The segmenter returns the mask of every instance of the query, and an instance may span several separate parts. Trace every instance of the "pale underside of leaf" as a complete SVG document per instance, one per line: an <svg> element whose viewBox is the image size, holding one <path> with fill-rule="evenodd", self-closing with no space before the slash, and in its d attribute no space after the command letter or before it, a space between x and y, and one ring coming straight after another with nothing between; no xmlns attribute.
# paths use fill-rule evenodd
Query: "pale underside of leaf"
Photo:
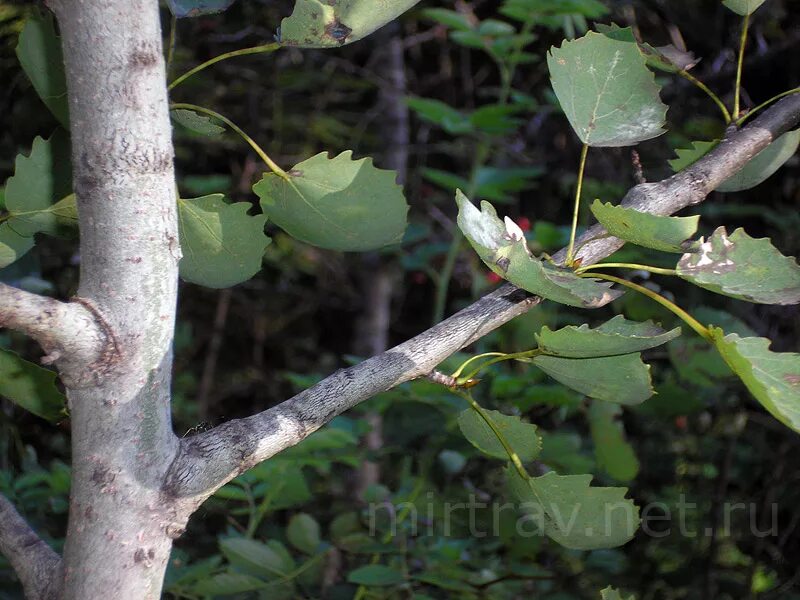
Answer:
<svg viewBox="0 0 800 600"><path fill-rule="evenodd" d="M630 208L603 203L596 199L590 207L594 215L610 234L626 241L641 246L665 252L685 253L687 249L686 241L696 233L699 221L699 216L682 217L662 216L638 211Z"/></svg>
<svg viewBox="0 0 800 600"><path fill-rule="evenodd" d="M419 0L338 0L334 3L323 0L297 0L291 16L282 20L280 31L280 41L282 45L310 48L336 47L356 41L368 35L396 18L419 2Z"/></svg>
<svg viewBox="0 0 800 600"><path fill-rule="evenodd" d="M661 345L679 336L682 330L679 326L667 332L651 321L643 322L628 321L622 315L618 315L592 330L587 324L579 326L570 326L554 331L545 326L535 337L540 350L549 355L571 358L587 358L637 353Z"/></svg>
<svg viewBox="0 0 800 600"><path fill-rule="evenodd" d="M741 229L737 229L729 237L724 227L719 227L707 241L701 238L697 251L683 256L678 263L677 272L680 277L713 292L756 303L789 305L800 303L800 268L794 258L782 255L766 238L756 239L750 237Z"/></svg>
<svg viewBox="0 0 800 600"><path fill-rule="evenodd" d="M723 0L723 5L740 15L745 16L754 12L767 0Z"/></svg>
<svg viewBox="0 0 800 600"><path fill-rule="evenodd" d="M712 326L710 330L715 345L726 362L739 377L756 399L777 419L795 431L800 432L800 353L777 353L769 350L771 341L765 338L741 337L736 334L725 335L724 331Z"/></svg>

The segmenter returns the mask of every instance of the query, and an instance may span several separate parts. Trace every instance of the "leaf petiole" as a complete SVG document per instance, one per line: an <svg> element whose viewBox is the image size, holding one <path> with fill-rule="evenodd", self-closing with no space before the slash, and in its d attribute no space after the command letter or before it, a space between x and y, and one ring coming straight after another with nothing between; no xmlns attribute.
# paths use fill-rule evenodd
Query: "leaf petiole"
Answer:
<svg viewBox="0 0 800 600"><path fill-rule="evenodd" d="M168 85L169 92L192 76L208 67L224 60L236 57L261 53L273 52L281 47L278 42L233 51L219 55L191 69L178 77Z"/></svg>
<svg viewBox="0 0 800 600"><path fill-rule="evenodd" d="M743 25L740 40L740 44L738 56L735 89L733 113L733 118L738 119L740 115L740 103L741 83L743 66L744 54L747 40L750 18L750 12L744 16Z"/></svg>
<svg viewBox="0 0 800 600"><path fill-rule="evenodd" d="M574 261L574 249L580 204L586 161L589 147L588 143L584 143L581 152L576 191L570 239L567 252L566 261L566 265L571 266Z"/></svg>
<svg viewBox="0 0 800 600"><path fill-rule="evenodd" d="M719 108L723 115L726 124L730 123L732 119L730 113L725 105L719 97L701 81L696 78L687 71L683 69L678 71L679 75L697 87L709 96Z"/></svg>
<svg viewBox="0 0 800 600"><path fill-rule="evenodd" d="M656 267L646 265L631 263L616 263L611 262L607 263L598 263L580 267L575 270L575 273L579 275L587 271L603 268L620 268L644 271L657 274L673 276L677 274L676 270Z"/></svg>
<svg viewBox="0 0 800 600"><path fill-rule="evenodd" d="M735 123L739 128L748 119L756 114L765 107L782 98L789 95L800 93L800 87L797 87L778 94L763 102L740 117L738 119Z"/></svg>

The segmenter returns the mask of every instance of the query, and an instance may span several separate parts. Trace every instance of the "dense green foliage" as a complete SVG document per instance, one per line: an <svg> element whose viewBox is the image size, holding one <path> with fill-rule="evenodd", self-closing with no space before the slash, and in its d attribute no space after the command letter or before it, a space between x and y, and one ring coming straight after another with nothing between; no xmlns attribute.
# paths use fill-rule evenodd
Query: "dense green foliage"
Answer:
<svg viewBox="0 0 800 600"><path fill-rule="evenodd" d="M423 3L382 29L416 2L368 7L360 0L236 3L217 1L170 0L176 41L170 72L176 142L183 288L176 342L175 423L186 435L281 401L373 346L364 337L379 277L393 283L383 302L394 310L387 334L393 342L409 337L504 279L549 300L441 366L457 383L450 388L420 379L381 395L223 487L197 514L176 547L165 587L168 598L515 598L576 599L793 598L800 548L793 532L800 520L796 456L800 426L800 325L796 305L800 299L798 150L800 130L782 136L727 182L710 199L690 216L661 217L616 206L642 167L653 181L685 168L715 147L727 128L750 118L738 106L754 107L798 84L797 18L783 0L619 3L590 0L521 0ZM0 3L3 77L12 82L1 121L0 280L66 298L76 287L75 198L71 191L64 80L55 28L34 6ZM38 352L23 337L0 332L0 428L0 488L57 548L68 505L68 422L52 371L32 363ZM631 269L633 285L574 261L574 222L588 226L592 215L612 233L632 243L608 260ZM742 93L734 82L740 18L742 14L763 48L746 64ZM0 598L19 598L10 570L0 561ZM683 49L659 45L670 33L706 59L698 63ZM689 83L695 76L723 92L714 102ZM230 58L185 77L176 75L227 52ZM557 266L547 254L569 245L568 261ZM395 181L399 153L408 155L409 167ZM650 139L632 162L625 147Z"/></svg>

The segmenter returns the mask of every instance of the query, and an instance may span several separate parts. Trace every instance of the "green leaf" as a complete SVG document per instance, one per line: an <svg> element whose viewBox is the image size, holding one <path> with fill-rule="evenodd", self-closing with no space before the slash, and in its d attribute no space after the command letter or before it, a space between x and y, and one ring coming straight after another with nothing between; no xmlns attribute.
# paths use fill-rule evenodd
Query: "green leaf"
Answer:
<svg viewBox="0 0 800 600"><path fill-rule="evenodd" d="M526 480L522 478L513 466L509 465L505 471L511 493L522 503L521 507L540 530L560 544L568 548L582 550L616 547L630 541L639 525L638 509L631 500L625 499L627 488L601 487L590 487L591 475L578 475L560 476L553 472Z"/></svg>
<svg viewBox="0 0 800 600"><path fill-rule="evenodd" d="M170 112L173 120L192 132L205 136L214 136L222 134L225 130L225 128L215 123L210 117L200 114L195 111L184 109L175 109Z"/></svg>
<svg viewBox="0 0 800 600"><path fill-rule="evenodd" d="M540 349L549 355L573 358L584 358L610 356L640 352L663 344L681 335L681 327L666 331L651 321L637 322L626 320L622 315L618 315L592 330L587 324L579 326L568 326L554 332L546 326L535 336Z"/></svg>
<svg viewBox="0 0 800 600"><path fill-rule="evenodd" d="M643 212L634 209L595 200L591 206L591 210L597 219L606 229L610 234L631 243L661 251L682 253L687 250L685 241L690 238L696 233L700 216L681 217L661 216Z"/></svg>
<svg viewBox="0 0 800 600"><path fill-rule="evenodd" d="M291 518L287 527L286 533L289 543L297 549L308 554L314 554L321 543L320 528L319 524L311 515L304 513L300 513L295 515Z"/></svg>
<svg viewBox="0 0 800 600"><path fill-rule="evenodd" d="M740 15L744 16L752 13L760 7L766 0L723 0L723 5Z"/></svg>
<svg viewBox="0 0 800 600"><path fill-rule="evenodd" d="M635 596L633 595L628 596L627 599L623 598L618 590L610 586L601 591L601 600L635 600Z"/></svg>
<svg viewBox="0 0 800 600"><path fill-rule="evenodd" d="M423 16L441 24L456 30L468 31L473 28L466 16L458 12L452 10L441 8L428 8L420 12Z"/></svg>
<svg viewBox="0 0 800 600"><path fill-rule="evenodd" d="M315 48L336 47L356 41L368 35L396 18L419 2L419 0L394 0L390 2L374 2L374 0L338 0L332 3L325 0L297 0L291 16L282 20L280 30L280 44L287 46L296 46L306 48Z"/></svg>
<svg viewBox="0 0 800 600"><path fill-rule="evenodd" d="M361 585L370 586L393 586L404 582L405 578L402 572L386 566L377 564L375 565L369 565L358 568L350 572L347 578L348 582Z"/></svg>
<svg viewBox="0 0 800 600"><path fill-rule="evenodd" d="M506 415L497 411L484 409L484 413L490 418L494 425L503 435L506 441L521 460L526 462L535 459L541 449L541 440L537 434L537 426L532 424L523 422L519 417ZM508 454L492 429L480 414L472 408L468 408L459 414L458 423L460 430L470 443L486 455L496 458L508 460Z"/></svg>
<svg viewBox="0 0 800 600"><path fill-rule="evenodd" d="M366 251L401 242L405 230L408 207L404 197L402 187L396 184L396 172L374 168L371 157L352 161L352 151L346 151L331 159L325 153L321 153L294 166L289 173L289 182L274 174L266 174L253 188L261 200L262 209L268 217L292 236L302 241L324 248L343 251Z"/></svg>
<svg viewBox="0 0 800 600"><path fill-rule="evenodd" d="M724 227L719 227L706 242L702 237L697 252L685 254L678 263L677 272L679 276L701 287L720 294L756 303L789 305L800 303L800 268L794 258L784 256L765 238L755 239L750 237L741 228L734 231L729 237Z"/></svg>
<svg viewBox="0 0 800 600"><path fill-rule="evenodd" d="M7 221L0 225L0 269L5 267L14 262L30 250L34 245L34 238L29 236L22 236L11 227Z"/></svg>
<svg viewBox="0 0 800 600"><path fill-rule="evenodd" d="M198 198L178 200L179 234L183 256L179 263L180 276L186 281L214 288L230 287L249 279L261 269L264 250L271 241L264 233L265 215L247 215L251 205L246 203L225 204L222 193Z"/></svg>
<svg viewBox="0 0 800 600"><path fill-rule="evenodd" d="M55 385L56 373L25 360L15 353L4 349L0 349L0 396L7 398L19 406L40 417L52 422L57 422L66 415L66 400L64 396Z"/></svg>
<svg viewBox="0 0 800 600"><path fill-rule="evenodd" d="M532 359L533 364L561 383L589 397L619 404L630 405L640 404L653 394L649 366L642 362L639 354L627 354L610 357L576 359L578 358L564 358L541 355Z"/></svg>
<svg viewBox="0 0 800 600"><path fill-rule="evenodd" d="M519 287L544 298L575 307L594 308L605 305L622 294L610 288L610 283L579 277L570 270L559 268L532 256L523 237L519 235L519 228L506 217L506 222L500 221L493 206L487 202L482 202L480 211L457 189L456 200L459 207L457 222L460 229L483 261L494 272Z"/></svg>
<svg viewBox="0 0 800 600"><path fill-rule="evenodd" d="M668 162L673 171L677 173L689 166L701 158L720 143L718 139L711 141L693 141L690 148L675 148L676 158Z"/></svg>
<svg viewBox="0 0 800 600"><path fill-rule="evenodd" d="M274 549L260 542L246 538L237 537L220 540L220 549L231 564L244 569L249 573L268 579L286 576L292 569L293 565L287 563L286 559Z"/></svg>
<svg viewBox="0 0 800 600"><path fill-rule="evenodd" d="M769 350L771 342L767 338L741 337L736 334L725 335L723 330L711 326L712 340L725 361L739 377L754 397L777 419L795 431L800 432L800 353L776 353Z"/></svg>
<svg viewBox="0 0 800 600"><path fill-rule="evenodd" d="M648 66L672 73L691 69L698 61L692 53L678 48L673 45L654 47L649 44L638 42L631 27L620 27L614 23L610 24L597 23L595 27L598 32L612 39L636 44L643 55Z"/></svg>
<svg viewBox="0 0 800 600"><path fill-rule="evenodd" d="M795 154L800 144L800 128L784 134L751 159L743 168L716 188L720 192L733 192L745 190L755 187L771 176Z"/></svg>
<svg viewBox="0 0 800 600"><path fill-rule="evenodd" d="M192 17L223 12L232 5L235 0L167 0L167 3L173 15L178 18Z"/></svg>
<svg viewBox="0 0 800 600"><path fill-rule="evenodd" d="M202 596L220 596L231 595L260 590L269 587L270 584L250 575L234 573L221 573L212 577L198 581L191 589L193 593Z"/></svg>
<svg viewBox="0 0 800 600"><path fill-rule="evenodd" d="M69 119L67 89L63 58L60 38L56 36L53 19L34 13L26 22L20 35L16 49L18 60L37 93L48 108L65 128L69 130Z"/></svg>
<svg viewBox="0 0 800 600"><path fill-rule="evenodd" d="M617 405L600 402L593 402L590 406L588 414L592 439L595 447L596 464L613 478L619 481L630 481L638 475L639 469L639 461L631 445L626 441L621 423L617 421L622 409Z"/></svg>
<svg viewBox="0 0 800 600"><path fill-rule="evenodd" d="M15 174L7 180L5 194L6 210L12 215L8 222L13 230L23 237L29 237L40 231L54 236L65 222L73 224L76 217L75 200L71 193L71 178L70 145L68 136L65 131L58 129L47 141L39 137L35 138L29 157L22 154L17 156L15 164Z"/></svg>
<svg viewBox="0 0 800 600"><path fill-rule="evenodd" d="M647 69L644 58L635 43L612 39L599 33L590 32L582 38L572 41L565 41L560 48L553 47L548 55L548 65L554 91L569 121L581 141L590 146L627 146L664 134L663 126L667 107L659 99L659 90L652 72Z"/></svg>
<svg viewBox="0 0 800 600"><path fill-rule="evenodd" d="M437 125L449 133L456 135L472 132L473 126L468 117L458 110L439 100L423 98L408 97L405 101L408 107L415 112L420 119Z"/></svg>

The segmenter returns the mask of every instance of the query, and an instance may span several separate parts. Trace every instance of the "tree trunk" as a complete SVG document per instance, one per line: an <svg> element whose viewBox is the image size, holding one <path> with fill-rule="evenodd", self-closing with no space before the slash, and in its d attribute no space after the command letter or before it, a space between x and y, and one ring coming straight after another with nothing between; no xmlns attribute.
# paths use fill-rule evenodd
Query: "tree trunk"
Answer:
<svg viewBox="0 0 800 600"><path fill-rule="evenodd" d="M163 576L171 548L170 532L182 529L161 492L162 481L179 444L171 430L170 407L171 350L177 291L177 264L179 259L173 155L158 6L156 0L51 1L61 29L69 91L75 190L77 194L80 232L81 274L77 301L91 310L106 332L105 350L97 361L65 375L72 427L72 476L69 523L64 557L62 598L80 600L102 598L139 599L160 597Z"/></svg>

